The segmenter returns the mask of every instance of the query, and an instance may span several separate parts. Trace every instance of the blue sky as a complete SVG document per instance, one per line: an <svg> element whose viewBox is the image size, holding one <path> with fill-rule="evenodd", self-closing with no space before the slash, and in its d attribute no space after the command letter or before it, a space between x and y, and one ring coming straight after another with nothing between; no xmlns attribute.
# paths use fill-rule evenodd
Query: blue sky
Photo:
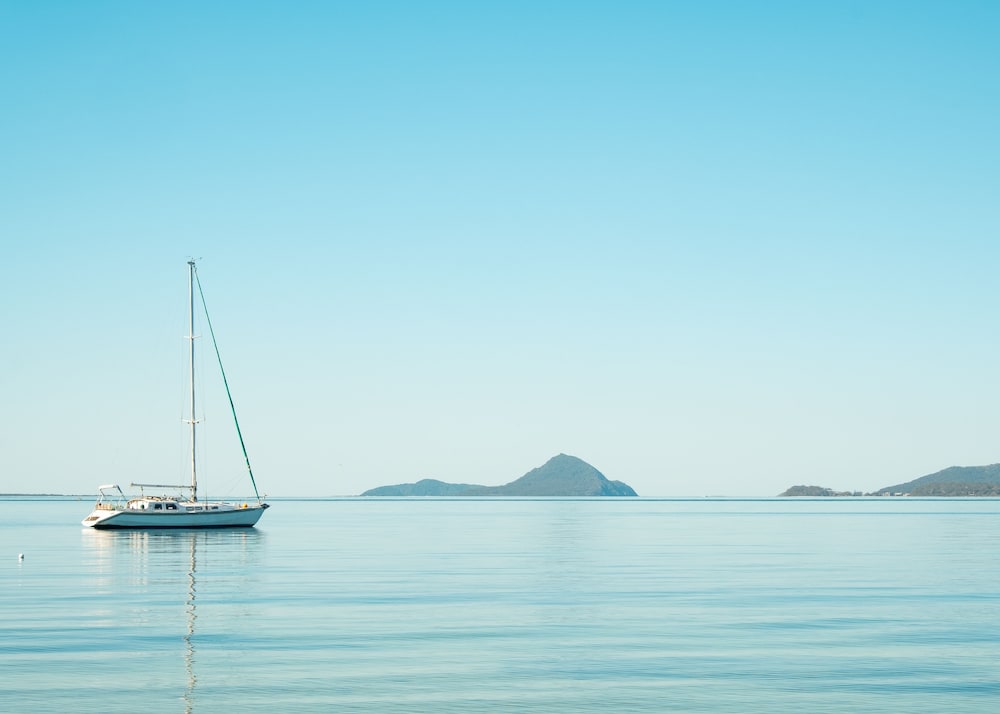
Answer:
<svg viewBox="0 0 1000 714"><path fill-rule="evenodd" d="M560 452L575 454L648 496L772 495L798 482L867 491L947 467L1000 462L998 306L1000 117L1000 6L990 2L408 3L25 3L0 0L0 229L7 261L0 292L5 330L0 454L0 491L91 492L98 483L176 479L182 472L186 259L196 256L259 483L270 495L338 495L425 477L490 484L506 483ZM206 439L233 441L225 415L206 401ZM223 446L205 455L223 491L236 479Z"/></svg>

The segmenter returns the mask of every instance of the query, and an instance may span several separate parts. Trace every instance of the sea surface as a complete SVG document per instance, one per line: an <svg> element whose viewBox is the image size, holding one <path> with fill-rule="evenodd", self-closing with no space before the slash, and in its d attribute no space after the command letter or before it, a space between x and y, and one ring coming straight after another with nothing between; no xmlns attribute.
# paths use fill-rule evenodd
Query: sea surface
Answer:
<svg viewBox="0 0 1000 714"><path fill-rule="evenodd" d="M274 500L257 528L248 530L100 532L80 527L91 500L0 498L0 712L740 712L950 712L1000 712L1000 501L991 499L620 499L538 500L399 499Z"/></svg>

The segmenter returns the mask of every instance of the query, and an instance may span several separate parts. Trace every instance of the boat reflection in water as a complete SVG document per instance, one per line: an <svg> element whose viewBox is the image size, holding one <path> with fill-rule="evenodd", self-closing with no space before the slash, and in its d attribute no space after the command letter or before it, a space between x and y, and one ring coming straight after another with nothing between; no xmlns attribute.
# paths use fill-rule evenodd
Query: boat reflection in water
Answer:
<svg viewBox="0 0 1000 714"><path fill-rule="evenodd" d="M156 656L164 656L165 666L158 668L157 677L160 681L176 668L176 653L183 651L185 683L180 696L188 714L194 711L198 681L198 645L210 634L212 654L224 658L230 654L228 644L241 633L232 629L235 623L253 621L246 596L259 576L259 562L266 535L255 529L228 529L108 530L86 529L81 533L92 551L91 571L117 604L118 613L107 613L120 626L122 616L142 634L130 652L149 657L151 645ZM199 612L199 598L202 598L204 612Z"/></svg>

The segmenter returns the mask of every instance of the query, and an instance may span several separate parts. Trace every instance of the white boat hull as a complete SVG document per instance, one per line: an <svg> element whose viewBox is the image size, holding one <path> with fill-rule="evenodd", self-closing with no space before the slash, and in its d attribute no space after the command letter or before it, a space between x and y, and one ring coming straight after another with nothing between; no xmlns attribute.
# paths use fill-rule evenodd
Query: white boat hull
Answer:
<svg viewBox="0 0 1000 714"><path fill-rule="evenodd" d="M152 511L127 508L111 510L105 509L96 509L81 522L85 526L97 529L193 528L253 527L269 505L265 504L242 507L235 507L228 504L226 508L191 511Z"/></svg>

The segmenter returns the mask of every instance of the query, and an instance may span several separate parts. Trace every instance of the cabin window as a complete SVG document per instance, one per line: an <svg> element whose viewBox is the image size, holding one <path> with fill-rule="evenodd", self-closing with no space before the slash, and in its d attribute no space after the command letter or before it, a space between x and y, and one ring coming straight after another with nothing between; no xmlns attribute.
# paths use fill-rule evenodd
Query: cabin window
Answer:
<svg viewBox="0 0 1000 714"><path fill-rule="evenodd" d="M155 503L153 508L155 509L153 510L162 510L163 505L159 503Z"/></svg>
<svg viewBox="0 0 1000 714"><path fill-rule="evenodd" d="M166 509L169 510L177 510L177 504L175 503L169 503L167 504L166 505Z"/></svg>

